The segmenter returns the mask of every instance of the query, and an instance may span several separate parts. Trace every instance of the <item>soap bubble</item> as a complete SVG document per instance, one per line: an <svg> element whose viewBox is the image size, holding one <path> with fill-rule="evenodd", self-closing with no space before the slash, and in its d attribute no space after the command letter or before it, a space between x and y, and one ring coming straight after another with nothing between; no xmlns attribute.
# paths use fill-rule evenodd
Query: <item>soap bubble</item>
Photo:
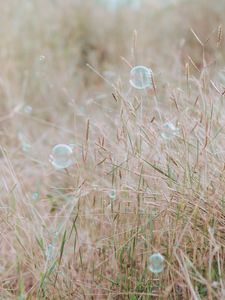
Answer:
<svg viewBox="0 0 225 300"><path fill-rule="evenodd" d="M131 86L137 89L153 88L152 75L152 71L151 69L144 66L137 66L133 68L132 69L130 73L130 81L129 81Z"/></svg>
<svg viewBox="0 0 225 300"><path fill-rule="evenodd" d="M47 247L46 251L45 252L46 257L48 261L51 261L54 257L56 248L55 247L53 244L49 244Z"/></svg>
<svg viewBox="0 0 225 300"><path fill-rule="evenodd" d="M72 148L68 145L64 144L58 144L52 149L52 153L49 160L56 169L63 169L67 168L71 166L73 162L72 157L73 152Z"/></svg>
<svg viewBox="0 0 225 300"><path fill-rule="evenodd" d="M117 195L116 196L116 192L113 188L113 190L110 190L108 196L109 194L109 198L112 200L115 200Z"/></svg>
<svg viewBox="0 0 225 300"><path fill-rule="evenodd" d="M27 114L31 114L33 110L32 106L28 105L25 105L23 108L23 112Z"/></svg>
<svg viewBox="0 0 225 300"><path fill-rule="evenodd" d="M161 134L162 138L166 140L170 140L177 136L179 133L179 128L176 127L172 122L168 122L163 125L162 133Z"/></svg>
<svg viewBox="0 0 225 300"><path fill-rule="evenodd" d="M157 274L157 273L161 273L164 269L164 260L165 260L163 256L159 253L155 253L149 257L149 267L148 267L150 272Z"/></svg>
<svg viewBox="0 0 225 300"><path fill-rule="evenodd" d="M47 58L43 55L40 55L39 60L41 63L44 63L46 59Z"/></svg>
<svg viewBox="0 0 225 300"><path fill-rule="evenodd" d="M31 145L29 143L25 142L23 142L21 146L22 148L22 150L24 153L28 153L31 149Z"/></svg>
<svg viewBox="0 0 225 300"><path fill-rule="evenodd" d="M21 132L19 132L18 135L18 139L20 140L21 148L24 153L28 153L31 149L31 145L27 137Z"/></svg>
<svg viewBox="0 0 225 300"><path fill-rule="evenodd" d="M37 201L39 198L39 193L37 192L33 192L31 196L31 197L33 201Z"/></svg>

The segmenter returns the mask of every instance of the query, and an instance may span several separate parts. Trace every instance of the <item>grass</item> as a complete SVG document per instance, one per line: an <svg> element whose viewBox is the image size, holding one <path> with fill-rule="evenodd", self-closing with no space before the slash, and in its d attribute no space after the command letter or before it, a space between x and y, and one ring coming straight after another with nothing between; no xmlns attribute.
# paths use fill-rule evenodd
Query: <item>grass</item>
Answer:
<svg viewBox="0 0 225 300"><path fill-rule="evenodd" d="M224 52L225 46L223 37L225 1L183 1L163 7L158 1L144 1L138 11L123 7L113 13L93 1L63 1L21 0L19 5L16 0L9 0L1 4L0 55L0 218L1 225L0 262L0 299L8 300L59 299L199 299L220 300L225 297L225 182L224 178L225 164L224 96L225 86ZM66 170L55 170L48 161L53 146L59 143L74 144L74 165ZM150 90L140 91L132 89L129 84L129 71L134 65L144 65L152 68L154 85ZM165 257L165 270L156 276L148 271L148 257L158 251ZM163 139L161 133L165 122L171 122L179 128L179 134L170 141Z"/></svg>

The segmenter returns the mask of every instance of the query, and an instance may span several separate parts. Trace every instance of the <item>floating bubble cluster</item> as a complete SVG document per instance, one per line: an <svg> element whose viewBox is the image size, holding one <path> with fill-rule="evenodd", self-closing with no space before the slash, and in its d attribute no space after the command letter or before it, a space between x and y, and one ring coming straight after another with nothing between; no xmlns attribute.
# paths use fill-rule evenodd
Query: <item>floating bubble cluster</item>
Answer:
<svg viewBox="0 0 225 300"><path fill-rule="evenodd" d="M144 66L136 66L131 70L130 75L130 85L135 88L138 89L142 89L151 88L153 87L152 76L152 71L151 69Z"/></svg>
<svg viewBox="0 0 225 300"><path fill-rule="evenodd" d="M57 169L64 169L70 167L73 163L72 157L73 151L73 150L69 145L63 144L58 144L52 149L52 153L50 156L49 160L53 166Z"/></svg>
<svg viewBox="0 0 225 300"><path fill-rule="evenodd" d="M161 134L162 138L166 140L170 140L177 136L179 133L179 128L176 127L173 123L169 122L163 125L162 133Z"/></svg>
<svg viewBox="0 0 225 300"><path fill-rule="evenodd" d="M149 271L156 274L159 273L161 273L164 269L164 260L165 260L163 256L159 253L155 253L149 257Z"/></svg>

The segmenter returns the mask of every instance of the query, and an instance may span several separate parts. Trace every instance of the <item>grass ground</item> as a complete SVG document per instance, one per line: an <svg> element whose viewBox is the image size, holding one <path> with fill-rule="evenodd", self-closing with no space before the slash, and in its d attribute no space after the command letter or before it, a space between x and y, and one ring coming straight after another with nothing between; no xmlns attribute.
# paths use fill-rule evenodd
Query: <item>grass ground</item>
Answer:
<svg viewBox="0 0 225 300"><path fill-rule="evenodd" d="M93 1L63 0L50 1L44 0L1 1L0 38L0 232L0 299L8 300L41 299L210 299L225 299L225 58L225 46L223 37L225 1L184 1L164 7L157 1L143 1L139 11L123 7L118 11L110 12ZM52 147L59 143L74 144L74 165L63 171L56 171L48 161ZM153 69L154 89L142 91L132 89L129 84L129 72L134 65L145 65ZM160 252L165 258L165 270L157 276L148 271L148 257L155 252ZM164 122L173 122L179 129L179 135L168 142L161 135Z"/></svg>

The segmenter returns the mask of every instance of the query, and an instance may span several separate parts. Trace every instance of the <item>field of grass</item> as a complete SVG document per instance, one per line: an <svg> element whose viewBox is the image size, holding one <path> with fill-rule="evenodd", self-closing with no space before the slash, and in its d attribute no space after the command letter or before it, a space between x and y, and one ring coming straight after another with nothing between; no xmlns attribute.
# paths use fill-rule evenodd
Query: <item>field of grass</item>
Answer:
<svg viewBox="0 0 225 300"><path fill-rule="evenodd" d="M37 299L66 300L106 300L175 299L180 300L225 299L225 43L223 39L225 0L166 1L142 0L137 8L124 5L111 11L97 0L1 0L0 37L0 269L0 300L33 300ZM73 144L73 165L66 169L56 170L49 161L49 156L55 144ZM152 88L142 90L134 89L129 82L131 68L137 65L143 65L153 70ZM164 270L157 275L149 271L149 258L154 252L164 256ZM164 137L164 124L169 122L177 128L177 134L170 139Z"/></svg>

